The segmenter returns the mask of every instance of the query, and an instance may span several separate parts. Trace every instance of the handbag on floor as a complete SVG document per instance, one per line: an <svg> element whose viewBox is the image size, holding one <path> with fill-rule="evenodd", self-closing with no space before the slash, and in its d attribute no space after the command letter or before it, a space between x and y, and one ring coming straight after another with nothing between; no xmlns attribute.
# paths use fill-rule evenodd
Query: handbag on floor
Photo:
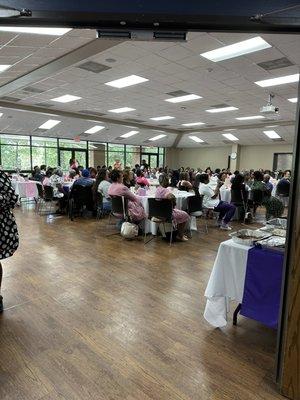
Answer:
<svg viewBox="0 0 300 400"><path fill-rule="evenodd" d="M132 239L138 236L138 225L134 224L130 222L123 222L121 228L121 236L125 238L126 239Z"/></svg>

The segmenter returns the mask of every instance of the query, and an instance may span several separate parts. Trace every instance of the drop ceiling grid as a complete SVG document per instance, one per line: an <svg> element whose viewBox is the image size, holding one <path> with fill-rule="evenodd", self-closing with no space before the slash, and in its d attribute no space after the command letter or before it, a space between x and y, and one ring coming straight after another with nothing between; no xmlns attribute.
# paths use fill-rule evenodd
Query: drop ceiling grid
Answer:
<svg viewBox="0 0 300 400"><path fill-rule="evenodd" d="M246 56L220 63L212 63L200 57L199 53L220 46L221 42L227 44L252 37L246 33L240 36L224 34L205 34L201 33L187 43L181 44L157 43L141 43L135 42L123 43L97 56L92 56L91 60L111 66L112 69L96 74L73 67L67 69L37 84L36 87L47 88L46 92L39 94L17 92L26 104L47 103L54 97L67 93L78 95L84 98L80 101L66 104L53 104L53 109L58 108L73 111L88 109L106 113L108 109L124 106L132 106L138 110L124 115L118 115L118 118L137 118L148 122L151 116L171 114L177 117L173 120L163 122L167 125L180 128L182 123L202 120L208 124L224 125L237 123L235 116L257 114L261 105L265 104L270 89L260 88L252 82L256 79L263 79L267 76L294 73L298 67L294 66L267 72L253 63L284 55L290 58L295 49L278 53L277 48L268 49ZM274 88L283 119L292 119L295 114L295 106L287 102L286 98L295 96L297 84ZM137 73L150 79L150 82L121 90L110 88L102 83L132 73ZM162 100L168 97L165 93L176 90L183 90L201 95L204 99L184 104L170 104ZM237 112L210 115L204 110L214 104L224 103L240 107ZM53 43L53 49L57 50L73 43L74 38L66 40L60 45ZM106 63L105 59L111 57L117 59L117 63ZM271 42L276 46L278 35L274 35ZM184 61L193 58L192 68ZM183 105L186 109L182 110Z"/></svg>

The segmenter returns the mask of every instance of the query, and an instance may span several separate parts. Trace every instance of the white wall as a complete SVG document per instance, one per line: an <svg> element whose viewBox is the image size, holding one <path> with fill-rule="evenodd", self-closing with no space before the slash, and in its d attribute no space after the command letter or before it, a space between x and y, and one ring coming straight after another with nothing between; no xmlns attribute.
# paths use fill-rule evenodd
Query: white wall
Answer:
<svg viewBox="0 0 300 400"><path fill-rule="evenodd" d="M231 146L225 146L223 147L219 147L195 148L173 149L166 149L166 163L169 167L174 168L178 168L182 166L187 167L199 168L206 169L209 165L212 169L221 168L227 168L228 160L228 156L231 152Z"/></svg>
<svg viewBox="0 0 300 400"><path fill-rule="evenodd" d="M293 145L279 144L277 145L250 146L241 146L240 153L240 164L239 168L247 170L252 169L260 168L273 170L273 161L274 153L284 153L293 152Z"/></svg>
<svg viewBox="0 0 300 400"><path fill-rule="evenodd" d="M221 147L190 148L178 149L166 149L166 165L172 168L178 168L182 166L195 168L199 167L203 169L209 166L213 169L220 168L227 168L228 160L228 155L230 155L232 150L231 146L225 146ZM237 166L238 169L258 169L260 168L273 170L273 159L274 153L278 153L293 152L293 146L286 144L269 144L271 145L249 146L240 146L239 162Z"/></svg>

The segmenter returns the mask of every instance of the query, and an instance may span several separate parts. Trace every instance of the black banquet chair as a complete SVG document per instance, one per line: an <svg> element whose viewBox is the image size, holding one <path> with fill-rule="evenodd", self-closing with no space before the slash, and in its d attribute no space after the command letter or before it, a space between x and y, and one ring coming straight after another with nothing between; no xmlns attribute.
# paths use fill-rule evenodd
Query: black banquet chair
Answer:
<svg viewBox="0 0 300 400"><path fill-rule="evenodd" d="M188 214L192 217L199 218L205 216L203 209L203 196L198 194L194 196L188 197L187 200L187 210ZM204 219L205 223L205 232L208 233L208 230L207 219Z"/></svg>
<svg viewBox="0 0 300 400"><path fill-rule="evenodd" d="M171 225L170 240L169 244L171 245L173 237L173 220L172 216L173 212L173 203L171 199L163 199L149 198L148 201L149 210L148 215L148 219L156 224L162 224L164 229L164 234L166 231L165 224L170 223ZM144 244L149 243L153 238L153 237L146 242L146 230L145 228L144 240Z"/></svg>
<svg viewBox="0 0 300 400"><path fill-rule="evenodd" d="M69 195L69 218L73 221L75 215L83 215L84 209L92 212L94 211L94 206L92 188L93 187L89 186L73 185L71 191Z"/></svg>

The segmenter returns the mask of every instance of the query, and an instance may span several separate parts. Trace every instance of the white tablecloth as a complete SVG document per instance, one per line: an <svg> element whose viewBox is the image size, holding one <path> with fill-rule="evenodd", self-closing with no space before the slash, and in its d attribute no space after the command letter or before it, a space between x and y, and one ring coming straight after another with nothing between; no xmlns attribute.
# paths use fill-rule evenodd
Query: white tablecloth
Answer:
<svg viewBox="0 0 300 400"><path fill-rule="evenodd" d="M232 240L228 240L220 244L213 268L209 280L205 293L207 300L204 314L204 318L212 325L215 327L224 327L227 323L227 314L229 311L229 300L235 300L240 303L242 302L244 289L248 252L251 247L234 243Z"/></svg>
<svg viewBox="0 0 300 400"><path fill-rule="evenodd" d="M176 208L183 210L186 210L187 206L187 198L196 195L192 192L191 192L180 191L172 193L175 195L176 199ZM151 193L150 193L145 196L137 196L139 197L147 215L148 215L149 210L148 203L148 199L151 198L155 198L155 193L153 192ZM157 224L154 223L149 220L146 220L146 224L145 229L147 233L151 233L154 235L158 234L157 233Z"/></svg>
<svg viewBox="0 0 300 400"><path fill-rule="evenodd" d="M37 198L38 196L38 192L36 184L41 184L40 182L30 181L26 181L22 182L14 180L11 180L13 189L14 187L15 193L19 196L20 200L22 198Z"/></svg>

